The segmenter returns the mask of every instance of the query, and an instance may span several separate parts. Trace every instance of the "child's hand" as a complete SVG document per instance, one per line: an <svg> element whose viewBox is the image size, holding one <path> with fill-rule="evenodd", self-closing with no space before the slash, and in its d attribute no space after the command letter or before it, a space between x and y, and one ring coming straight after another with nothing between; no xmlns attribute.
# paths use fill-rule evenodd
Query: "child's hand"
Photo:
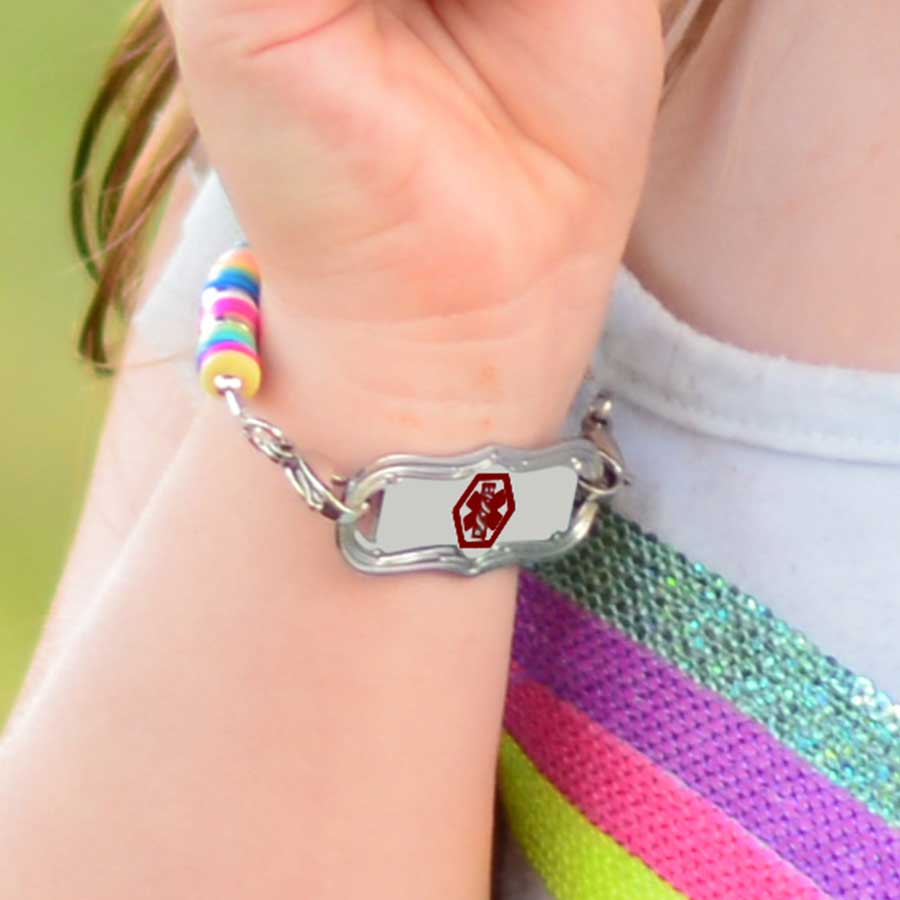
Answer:
<svg viewBox="0 0 900 900"><path fill-rule="evenodd" d="M448 354L452 343L478 337L512 386L527 367L553 409L572 395L600 331L608 294L640 196L665 63L657 0L202 0L166 0L186 91L210 157L262 266L266 308L297 321L370 329L373 362L380 358L377 333L438 342Z"/></svg>

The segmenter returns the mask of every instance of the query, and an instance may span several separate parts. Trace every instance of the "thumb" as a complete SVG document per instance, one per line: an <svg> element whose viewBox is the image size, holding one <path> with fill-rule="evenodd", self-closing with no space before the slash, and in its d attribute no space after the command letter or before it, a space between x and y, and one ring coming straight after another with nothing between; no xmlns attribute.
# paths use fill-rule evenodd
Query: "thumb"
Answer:
<svg viewBox="0 0 900 900"><path fill-rule="evenodd" d="M351 201L352 172L365 167L365 148L378 128L386 90L376 6L371 0L161 0L173 36L184 93L212 162L234 194L230 197L247 234L260 233L259 217L246 199L254 187L269 193L277 190L298 209L328 212L337 220L344 214L343 204ZM284 173L297 173L287 183ZM258 161L269 161L263 172ZM340 184L340 196L332 192Z"/></svg>
<svg viewBox="0 0 900 900"><path fill-rule="evenodd" d="M238 140L304 150L306 158L294 158L297 164L321 163L332 152L341 155L376 122L384 91L382 40L374 0L161 0L172 33L186 97L214 160L225 144Z"/></svg>
<svg viewBox="0 0 900 900"><path fill-rule="evenodd" d="M162 0L162 9L180 46L226 43L240 55L250 55L282 42L298 40L309 34L327 27L334 21L352 14L364 13L374 18L370 0L305 0L301 3L291 0Z"/></svg>
<svg viewBox="0 0 900 900"><path fill-rule="evenodd" d="M283 65L296 65L298 54L302 54L306 77L293 79L292 89L300 88L318 74L310 69L326 50L330 56L340 49L350 51L353 43L369 42L373 47L378 35L374 0L162 0L164 13L169 21L183 71L189 82L192 76L213 76L227 85L237 79L252 81L264 77L265 68L276 68L274 60L279 49L290 51ZM278 82L273 78L266 88L278 88ZM336 39L344 43L342 47L334 46ZM317 52L320 45L329 45Z"/></svg>
<svg viewBox="0 0 900 900"><path fill-rule="evenodd" d="M336 121L335 139L347 141L347 116L360 116L370 124L372 109L363 114L364 103L380 98L367 92L385 86L385 43L389 33L419 41L470 87L480 82L475 92L506 119L510 118L540 145L563 144L574 169L587 176L615 170L635 145L644 143L655 115L666 61L659 0L487 0L478 4L461 0L161 0L173 32L188 96L195 95L202 119L206 96L196 96L207 81L215 95L265 85L267 98L275 102L288 101L291 109L326 129Z"/></svg>

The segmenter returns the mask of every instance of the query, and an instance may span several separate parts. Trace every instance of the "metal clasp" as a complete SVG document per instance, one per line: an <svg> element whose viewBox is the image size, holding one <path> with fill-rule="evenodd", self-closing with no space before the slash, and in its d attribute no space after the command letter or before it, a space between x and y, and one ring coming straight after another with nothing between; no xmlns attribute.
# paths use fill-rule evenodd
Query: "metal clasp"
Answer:
<svg viewBox="0 0 900 900"><path fill-rule="evenodd" d="M589 406L582 419L582 434L594 443L602 455L603 471L601 478L592 482L582 479L580 481L585 491L599 498L606 499L614 495L621 487L632 483L632 477L625 471L623 456L612 432L611 418L613 401L610 395L604 392L599 392Z"/></svg>

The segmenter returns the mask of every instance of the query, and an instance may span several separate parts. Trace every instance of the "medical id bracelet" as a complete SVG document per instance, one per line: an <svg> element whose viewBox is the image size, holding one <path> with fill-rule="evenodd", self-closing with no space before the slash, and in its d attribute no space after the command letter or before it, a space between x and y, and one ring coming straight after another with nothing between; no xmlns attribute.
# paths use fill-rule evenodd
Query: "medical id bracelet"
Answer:
<svg viewBox="0 0 900 900"><path fill-rule="evenodd" d="M500 566L542 561L568 552L589 533L603 503L629 480L610 426L612 400L607 394L598 391L581 422L581 435L541 449L523 449L497 444L449 457L397 454L385 455L348 478L332 475L330 487L315 472L277 425L248 413L242 401L258 392L262 374L257 343L260 323L260 274L250 248L243 242L220 257L212 267L201 297L200 333L196 359L197 370L208 393L225 398L249 442L280 467L310 508L335 522L337 544L350 566L369 574L438 570L473 576Z"/></svg>

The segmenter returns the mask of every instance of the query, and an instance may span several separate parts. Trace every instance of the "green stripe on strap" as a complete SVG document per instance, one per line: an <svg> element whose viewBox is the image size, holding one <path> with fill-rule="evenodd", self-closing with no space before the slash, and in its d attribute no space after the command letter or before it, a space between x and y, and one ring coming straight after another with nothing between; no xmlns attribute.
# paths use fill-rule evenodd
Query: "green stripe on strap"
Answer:
<svg viewBox="0 0 900 900"><path fill-rule="evenodd" d="M673 900L687 897L663 880L642 862L607 835L600 831L540 773L518 742L504 729L501 736L499 775L502 799L507 812L510 830L556 900Z"/></svg>

